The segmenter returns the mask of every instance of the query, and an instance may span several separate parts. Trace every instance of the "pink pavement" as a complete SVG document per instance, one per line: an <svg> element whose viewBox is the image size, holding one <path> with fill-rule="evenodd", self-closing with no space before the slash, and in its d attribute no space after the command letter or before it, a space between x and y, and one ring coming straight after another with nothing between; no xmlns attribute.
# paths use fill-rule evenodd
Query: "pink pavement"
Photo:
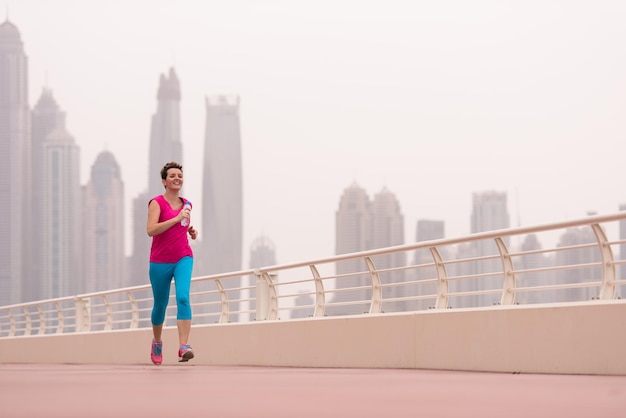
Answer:
<svg viewBox="0 0 626 418"><path fill-rule="evenodd" d="M621 418L626 416L626 376L535 375L392 369L318 369L298 368L195 366L191 362L174 365L70 365L0 364L0 416L4 418L57 417L151 417L227 418L252 417L262 418L393 417L482 417L514 418L518 417Z"/></svg>

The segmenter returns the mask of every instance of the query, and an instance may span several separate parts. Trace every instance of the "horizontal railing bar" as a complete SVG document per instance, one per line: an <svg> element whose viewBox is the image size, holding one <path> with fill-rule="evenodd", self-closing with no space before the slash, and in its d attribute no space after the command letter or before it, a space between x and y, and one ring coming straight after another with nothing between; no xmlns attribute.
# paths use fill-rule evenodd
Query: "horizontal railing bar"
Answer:
<svg viewBox="0 0 626 418"><path fill-rule="evenodd" d="M454 238L446 238L334 256L306 262L276 265L193 278L190 295L195 319L218 322L244 320L244 316L256 317L259 313L251 307L268 305L273 314L314 308L317 315L328 315L329 309L339 313L357 305L351 312L386 312L402 309L402 303L429 301L438 308L450 308L448 298L455 300L461 306L491 304L494 295L501 296L503 304L516 304L515 295L533 293L543 300L553 297L548 293L579 289L571 295L559 292L559 299L619 298L626 290L626 280L619 279L617 267L626 264L615 252L626 240L608 240L603 233L606 223L617 221L626 222L626 211L611 215L595 216L531 227L521 227L475 234ZM22 335L51 334L90 330L99 331L111 327L118 329L151 326L152 292L150 283L139 286L88 293L81 295L36 301L0 307L0 337ZM521 251L509 247L509 237L562 230L577 227L589 228L595 235L584 234L588 242ZM166 313L167 324L175 324L176 298L172 291ZM497 254L477 254L473 244L480 241L492 244ZM424 251L423 258L408 261L416 251ZM394 264L389 257L397 253L404 262ZM411 309L426 309L426 303L411 305ZM452 258L454 248L468 248L453 255L461 258ZM567 280L571 283L552 284L557 280ZM341 271L345 267L359 271Z"/></svg>

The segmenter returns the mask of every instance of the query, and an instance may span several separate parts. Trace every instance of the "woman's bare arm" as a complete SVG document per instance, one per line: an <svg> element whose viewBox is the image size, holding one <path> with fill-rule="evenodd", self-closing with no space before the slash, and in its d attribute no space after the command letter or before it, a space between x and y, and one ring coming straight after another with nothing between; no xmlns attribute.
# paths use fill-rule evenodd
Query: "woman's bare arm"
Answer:
<svg viewBox="0 0 626 418"><path fill-rule="evenodd" d="M151 236L157 235L165 231L174 225L180 222L183 217L182 212L178 214L178 216L162 222L158 222L160 214L160 206L156 200L152 200L149 205L147 224L146 228L148 236L153 237Z"/></svg>

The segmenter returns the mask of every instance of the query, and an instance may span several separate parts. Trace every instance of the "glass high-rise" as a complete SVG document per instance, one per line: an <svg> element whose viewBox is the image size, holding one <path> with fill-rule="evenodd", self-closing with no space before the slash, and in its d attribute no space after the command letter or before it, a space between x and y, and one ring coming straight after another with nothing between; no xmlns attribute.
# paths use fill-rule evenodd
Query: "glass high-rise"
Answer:
<svg viewBox="0 0 626 418"><path fill-rule="evenodd" d="M510 228L510 219L507 206L507 192L486 191L484 192L473 193L472 200L471 227L471 233L477 233ZM500 275L490 274L502 270L502 264L499 258L494 258L468 264L460 264L456 267L460 275L485 275L481 278L476 280L468 280L460 281L453 286L454 291L469 292L497 289L501 289L504 278ZM450 302L453 307L464 307L487 306L500 302L501 296L500 292L486 295L469 295ZM493 239L473 241L469 247L461 250L466 257L495 256L499 254L497 247ZM505 236L504 242L508 247L509 239Z"/></svg>
<svg viewBox="0 0 626 418"><path fill-rule="evenodd" d="M398 200L393 193L385 187L374 196L372 202L372 249L385 248L404 244L404 220ZM391 286L383 289L383 297L384 301L382 309L386 312L397 312L406 310L406 304L402 301L389 301L390 299L406 297L406 288L402 286ZM406 266L406 252L400 252L393 254L382 255L371 257L377 270L391 270L395 268ZM404 270L379 272L379 276L383 284L398 283L405 281Z"/></svg>
<svg viewBox="0 0 626 418"><path fill-rule="evenodd" d="M221 95L206 98L206 116L204 153L203 158L202 203L195 208L196 216L201 212L202 220L202 228L199 245L194 249L194 270L196 275L207 275L242 270L243 214L243 195L241 141L239 107L239 97ZM237 312L240 308L241 294L234 290L227 290L230 312ZM243 276L222 282L226 289L240 288Z"/></svg>
<svg viewBox="0 0 626 418"><path fill-rule="evenodd" d="M43 256L44 242L43 235L44 227L43 223L44 215L44 184L45 178L43 169L44 159L43 153L44 149L44 144L48 135L57 129L63 127L65 115L61 110L53 96L52 89L44 88L31 114L32 140L32 176L33 180L32 191L32 218L29 223L32 230L33 245L30 246L29 255L31 262L31 275L25 279L29 282L28 289L24 290L24 300L36 300L42 298Z"/></svg>
<svg viewBox="0 0 626 418"><path fill-rule="evenodd" d="M30 111L28 103L28 63L19 31L15 25L7 19L0 26L0 164L3 168L3 174L0 179L0 225L0 306L22 302L23 288L27 282L22 278L33 276L29 270L29 256L27 252L31 242L31 231L27 221L31 216L31 162Z"/></svg>
<svg viewBox="0 0 626 418"><path fill-rule="evenodd" d="M202 274L214 274L242 270L243 213L243 195L241 141L239 109L239 97L219 96L206 99L206 120L203 181L202 186L202 204L200 209L202 213L202 249L198 267Z"/></svg>
<svg viewBox="0 0 626 418"><path fill-rule="evenodd" d="M169 75L161 74L157 94L157 109L151 120L148 179L148 194L151 198L164 192L159 175L161 169L167 162L175 161L183 165L182 156L181 127L180 118L180 107L181 95L180 82L173 67L169 69Z"/></svg>
<svg viewBox="0 0 626 418"><path fill-rule="evenodd" d="M338 255L404 244L404 222L399 203L395 195L384 187L371 201L364 189L354 182L342 195L336 215L336 254ZM367 267L363 260L346 260L335 263L337 275L344 275L336 284L337 291L332 297L332 303L337 305L327 308L328 314L359 314L369 310L369 301L371 297L371 279L368 274L352 274L366 271ZM377 269L389 269L406 266L406 254L374 256L372 259ZM383 283L404 281L404 274L400 270L383 272L380 276ZM389 287L383 290L385 298L404 297L403 287ZM388 312L403 310L405 304L395 301L384 303L383 310ZM358 305L338 305L351 300L360 300L366 303Z"/></svg>
<svg viewBox="0 0 626 418"><path fill-rule="evenodd" d="M341 196L338 209L336 213L336 246L335 253L338 255L368 250L372 248L372 221L373 217L370 198L365 190L354 182L350 187L346 188ZM343 290L332 295L330 302L339 304L352 300L369 300L371 296L370 281L367 275L353 274L367 269L364 261L354 259L336 262L336 274L345 276L336 281L335 289L351 289L358 288L358 290ZM327 311L328 315L341 314L360 314L366 310L362 305L328 306Z"/></svg>
<svg viewBox="0 0 626 418"><path fill-rule="evenodd" d="M415 279L419 281L428 281L415 286L418 290L418 295L429 294L437 294L437 283L430 281L437 278L437 272L435 266L431 265L434 261L432 253L429 249L425 248L414 251L412 264L420 266L415 272ZM443 220L432 220L422 219L417 221L415 242L422 242L443 239L445 235L445 224ZM435 306L435 300L428 299L426 300L419 300L408 303L407 309L413 310L420 309L426 309ZM438 250L442 258L447 259L449 253L445 247L439 247ZM449 270L448 265L445 269Z"/></svg>
<svg viewBox="0 0 626 418"><path fill-rule="evenodd" d="M276 265L276 252L274 243L266 236L262 235L255 239L250 248L250 253L249 268L252 269ZM256 311L256 276L252 275L249 278L249 285L252 289L248 293L248 297L250 301L248 304L248 309L254 312ZM255 313L252 314L252 315L243 317L249 317L256 318Z"/></svg>
<svg viewBox="0 0 626 418"><path fill-rule="evenodd" d="M43 192L43 244L43 298L55 298L79 294L84 291L83 272L83 200L80 182L79 149L73 138L64 127L59 127L48 135L43 145L43 171L44 175Z"/></svg>
<svg viewBox="0 0 626 418"><path fill-rule="evenodd" d="M181 95L180 82L174 68L170 68L168 75L162 74L160 75L157 93L157 108L151 119L148 174L146 191L142 193L133 200L132 227L132 254L130 258L128 276L126 282L129 286L140 285L148 283L148 271L151 240L147 235L145 228L148 210L148 200L164 192L160 177L160 170L167 162L174 161L184 165L182 159L180 108Z"/></svg>
<svg viewBox="0 0 626 418"><path fill-rule="evenodd" d="M85 280L85 293L93 292L124 287L124 185L121 179L121 170L113 154L108 151L103 151L97 157L91 169L91 176L88 183L85 187L84 238Z"/></svg>

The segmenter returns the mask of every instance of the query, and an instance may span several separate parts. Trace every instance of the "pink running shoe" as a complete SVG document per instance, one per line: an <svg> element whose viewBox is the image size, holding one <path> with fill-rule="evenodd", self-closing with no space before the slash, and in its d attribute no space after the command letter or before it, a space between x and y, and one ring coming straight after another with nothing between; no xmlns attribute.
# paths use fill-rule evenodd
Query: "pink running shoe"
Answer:
<svg viewBox="0 0 626 418"><path fill-rule="evenodd" d="M186 345L181 345L178 353L179 361L180 362L186 362L193 358L194 358L194 354L192 348L189 344L184 344Z"/></svg>
<svg viewBox="0 0 626 418"><path fill-rule="evenodd" d="M155 342L153 338L152 342L151 353L151 359L154 365L160 365L162 362L162 341L160 342Z"/></svg>

